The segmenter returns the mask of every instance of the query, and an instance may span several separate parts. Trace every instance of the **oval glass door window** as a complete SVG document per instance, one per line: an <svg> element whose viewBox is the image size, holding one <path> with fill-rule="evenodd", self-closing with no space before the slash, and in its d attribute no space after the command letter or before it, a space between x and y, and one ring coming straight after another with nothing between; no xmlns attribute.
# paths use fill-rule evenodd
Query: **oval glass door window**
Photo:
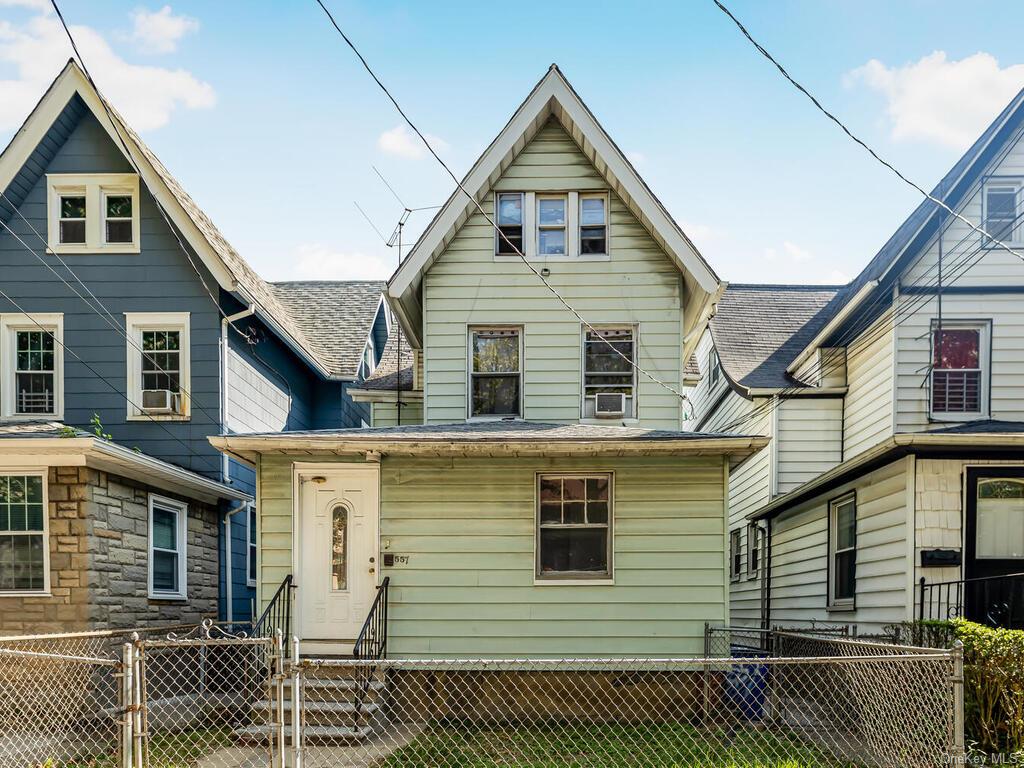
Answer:
<svg viewBox="0 0 1024 768"><path fill-rule="evenodd" d="M343 506L336 506L332 512L332 564L331 573L333 590L340 591L347 590L347 572L348 554L347 550L348 538L348 509Z"/></svg>

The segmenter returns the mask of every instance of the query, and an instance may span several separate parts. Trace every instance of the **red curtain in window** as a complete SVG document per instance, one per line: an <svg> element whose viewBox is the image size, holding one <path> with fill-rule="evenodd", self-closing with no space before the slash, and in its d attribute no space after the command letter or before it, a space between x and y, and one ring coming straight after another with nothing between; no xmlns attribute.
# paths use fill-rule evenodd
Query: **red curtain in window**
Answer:
<svg viewBox="0 0 1024 768"><path fill-rule="evenodd" d="M934 332L933 348L934 352L934 367L940 369L976 369L980 367L980 334L978 330L968 329L945 329Z"/></svg>

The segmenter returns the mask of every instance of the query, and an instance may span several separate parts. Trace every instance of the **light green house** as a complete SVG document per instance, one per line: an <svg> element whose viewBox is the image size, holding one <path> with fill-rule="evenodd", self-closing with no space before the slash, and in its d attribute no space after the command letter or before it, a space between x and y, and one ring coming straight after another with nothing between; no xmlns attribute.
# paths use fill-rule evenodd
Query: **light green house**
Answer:
<svg viewBox="0 0 1024 768"><path fill-rule="evenodd" d="M257 467L259 522L258 593L265 608L289 575L294 582L293 627L307 652L348 652L366 622L379 586L387 577L387 653L399 657L675 656L701 653L703 624L728 620L726 505L728 468L765 445L764 437L684 433L683 367L720 293L720 282L557 69L552 67L462 182L475 200L456 189L389 283L388 298L411 349L395 350L355 396L373 403L374 425L365 429L214 437L216 447Z"/></svg>

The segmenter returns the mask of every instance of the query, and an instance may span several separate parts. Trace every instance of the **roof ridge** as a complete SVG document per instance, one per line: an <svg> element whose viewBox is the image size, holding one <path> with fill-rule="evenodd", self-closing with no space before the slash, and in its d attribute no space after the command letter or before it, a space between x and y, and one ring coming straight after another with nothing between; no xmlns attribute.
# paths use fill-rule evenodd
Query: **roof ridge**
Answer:
<svg viewBox="0 0 1024 768"><path fill-rule="evenodd" d="M850 284L798 284L776 283L734 283L730 282L726 290L737 289L752 290L756 289L773 290L791 290L795 291L802 290L843 290Z"/></svg>

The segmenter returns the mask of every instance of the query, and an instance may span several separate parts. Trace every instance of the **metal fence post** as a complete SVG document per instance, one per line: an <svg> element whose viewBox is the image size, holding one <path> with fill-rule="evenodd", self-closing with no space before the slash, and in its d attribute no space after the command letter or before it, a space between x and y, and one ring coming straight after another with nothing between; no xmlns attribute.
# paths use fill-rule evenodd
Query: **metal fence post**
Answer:
<svg viewBox="0 0 1024 768"><path fill-rule="evenodd" d="M702 680L702 725L708 726L710 718L710 696L711 692L710 669L710 664L709 662L711 649L710 628L710 624L705 621L704 642L704 660Z"/></svg>
<svg viewBox="0 0 1024 768"><path fill-rule="evenodd" d="M276 708L274 728L276 732L276 741L278 748L278 765L282 768L286 768L284 697L284 659L285 649L282 631L277 629L274 635L274 658L273 677L274 697Z"/></svg>
<svg viewBox="0 0 1024 768"><path fill-rule="evenodd" d="M120 694L123 711L123 718L121 724L121 768L133 768L133 759L132 755L133 743L134 693L133 673L134 669L133 648L132 643L124 643L122 650L121 690Z"/></svg>
<svg viewBox="0 0 1024 768"><path fill-rule="evenodd" d="M962 765L965 757L965 715L964 692L965 685L964 666L964 646L961 640L955 640L952 652L953 667L951 680L952 684L953 704L953 732L951 736L951 764Z"/></svg>
<svg viewBox="0 0 1024 768"><path fill-rule="evenodd" d="M292 764L293 768L302 768L303 759L303 750L302 743L304 724L304 698L302 688L302 681L301 668L299 662L299 641L297 637L293 637L291 642L292 646L292 655L291 659L292 667L292 690L291 697L292 715L291 728Z"/></svg>
<svg viewBox="0 0 1024 768"><path fill-rule="evenodd" d="M147 725L143 658L144 646L137 632L132 635L133 672L132 677L132 735L133 739L132 758L134 762L134 768L143 768L146 761L145 749L148 749L146 729Z"/></svg>

